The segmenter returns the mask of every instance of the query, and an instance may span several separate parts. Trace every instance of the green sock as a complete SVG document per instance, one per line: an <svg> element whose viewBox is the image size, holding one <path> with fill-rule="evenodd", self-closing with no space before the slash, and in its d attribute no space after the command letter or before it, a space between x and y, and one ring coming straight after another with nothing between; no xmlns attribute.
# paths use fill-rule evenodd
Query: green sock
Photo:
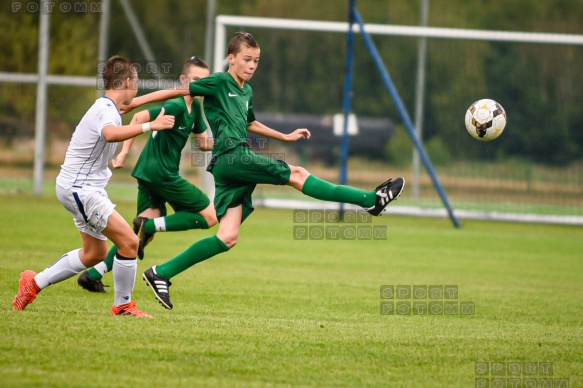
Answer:
<svg viewBox="0 0 583 388"><path fill-rule="evenodd" d="M150 234L161 231L183 231L193 229L207 229L209 228L208 224L202 215L186 211L180 211L171 215L163 217L163 221L164 229L161 230L157 228L154 219L150 219L145 222L144 227L145 231Z"/></svg>
<svg viewBox="0 0 583 388"><path fill-rule="evenodd" d="M103 262L107 267L107 272L110 272L112 269L114 258L117 252L117 247L114 245L109 251L107 257ZM92 267L87 270L89 277L95 280L101 280L103 276L95 267Z"/></svg>
<svg viewBox="0 0 583 388"><path fill-rule="evenodd" d="M322 200L337 202L348 203L365 207L370 207L374 205L376 198L376 193L374 190L369 192L349 186L341 185L336 185L321 179L311 174L306 180L302 188L302 193L311 197Z"/></svg>
<svg viewBox="0 0 583 388"><path fill-rule="evenodd" d="M157 274L166 278L169 279L175 276L196 264L212 257L220 253L228 251L229 247L215 235L201 240L192 245L184 251L165 263L161 265L156 266L156 270Z"/></svg>

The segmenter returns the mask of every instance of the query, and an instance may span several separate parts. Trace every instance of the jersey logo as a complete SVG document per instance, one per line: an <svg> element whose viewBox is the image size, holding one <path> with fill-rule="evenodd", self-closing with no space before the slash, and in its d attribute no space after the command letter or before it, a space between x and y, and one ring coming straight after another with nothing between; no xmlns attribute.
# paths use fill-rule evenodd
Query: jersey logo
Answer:
<svg viewBox="0 0 583 388"><path fill-rule="evenodd" d="M184 126L179 126L179 130L183 130L187 128Z"/></svg>
<svg viewBox="0 0 583 388"><path fill-rule="evenodd" d="M238 95L234 93L230 92L228 94L229 97L237 97Z"/></svg>

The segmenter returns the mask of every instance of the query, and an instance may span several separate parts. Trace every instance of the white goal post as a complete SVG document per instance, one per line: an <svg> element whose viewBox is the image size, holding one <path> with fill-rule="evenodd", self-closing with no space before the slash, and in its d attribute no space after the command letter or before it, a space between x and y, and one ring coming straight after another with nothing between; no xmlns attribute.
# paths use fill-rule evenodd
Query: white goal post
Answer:
<svg viewBox="0 0 583 388"><path fill-rule="evenodd" d="M365 24L366 32L373 35L387 35L411 37L441 38L471 40L501 41L525 43L543 43L552 44L583 45L583 35L560 34L550 33L514 32L448 28L371 24ZM272 29L282 29L302 31L314 31L347 33L349 26L347 22L335 22L293 19L270 18L220 15L216 17L214 55L214 71L223 71L223 62L227 40L226 31L226 26L243 26ZM352 29L356 33L360 33L359 26L355 24Z"/></svg>

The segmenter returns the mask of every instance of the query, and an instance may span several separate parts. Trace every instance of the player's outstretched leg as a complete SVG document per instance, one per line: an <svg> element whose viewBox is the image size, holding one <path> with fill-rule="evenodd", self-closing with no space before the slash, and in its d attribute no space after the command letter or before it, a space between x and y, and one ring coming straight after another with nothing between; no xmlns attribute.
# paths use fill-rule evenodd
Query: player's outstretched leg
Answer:
<svg viewBox="0 0 583 388"><path fill-rule="evenodd" d="M390 179L380 185L376 189L376 197L375 204L371 207L365 208L369 214L375 216L379 216L385 209L388 204L393 201L397 199L402 192L405 185L405 181L403 177L399 177L394 180Z"/></svg>
<svg viewBox="0 0 583 388"><path fill-rule="evenodd" d="M137 255L141 261L144 257L144 250L146 246L152 241L154 237L154 233L148 233L145 229L145 224L148 218L139 216L133 219L133 227L134 233L138 236L139 242L138 250Z"/></svg>
<svg viewBox="0 0 583 388"><path fill-rule="evenodd" d="M152 290L154 293L158 301L167 309L171 310L173 307L169 294L169 288L172 284L169 280L157 274L155 265L145 271L143 274L143 279Z"/></svg>
<svg viewBox="0 0 583 388"><path fill-rule="evenodd" d="M299 190L306 195L320 200L347 203L360 206L367 210L371 215L378 216L390 202L396 200L403 190L405 182L404 178L400 177L394 180L390 179L378 186L375 190L369 191L365 191L361 189L344 185L336 185L309 174L303 167L290 166L292 173L289 184Z"/></svg>
<svg viewBox="0 0 583 388"><path fill-rule="evenodd" d="M195 213L190 211L177 211L174 214L152 218L148 218L141 216L136 217L133 221L134 231L138 237L139 241L138 254L138 258L143 259L145 248L152 240L155 234L159 232L165 232L184 231L194 229L207 229L217 223L216 219L208 222L204 215L199 213ZM214 217L214 209L213 214Z"/></svg>
<svg viewBox="0 0 583 388"><path fill-rule="evenodd" d="M26 270L21 273L19 283L19 287L18 292L13 301L13 310L24 310L26 306L34 301L37 295L41 290L37 284L34 278L36 275L36 273L30 270Z"/></svg>

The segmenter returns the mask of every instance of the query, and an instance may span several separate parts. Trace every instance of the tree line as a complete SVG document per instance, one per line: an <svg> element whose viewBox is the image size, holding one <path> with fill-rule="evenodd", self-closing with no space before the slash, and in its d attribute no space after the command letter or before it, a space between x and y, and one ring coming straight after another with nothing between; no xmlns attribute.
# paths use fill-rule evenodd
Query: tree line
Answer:
<svg viewBox="0 0 583 388"><path fill-rule="evenodd" d="M427 54L423 139L426 144L432 142L453 158L486 159L520 157L530 161L562 165L581 160L583 152L583 73L579 70L583 59L583 47L542 44L526 44L428 39ZM244 29L254 34L261 46L260 68L251 82L255 95L255 106L258 111L321 115L341 112L347 38L343 34L333 33L298 32L241 27L228 30ZM430 0L429 26L438 27L583 34L583 2L570 0L504 0L488 3L460 0ZM173 62L173 71L165 76L177 78L183 61L193 55L204 56L207 0L152 0L147 2L130 1L158 61ZM96 71L99 23L99 14L54 12L51 16L50 74L95 76ZM39 14L22 12L14 14L5 4L0 11L0 72L37 72ZM313 0L309 1L261 0L238 2L217 0L217 14L240 15L338 21L347 21L347 0ZM353 110L359 116L391 118L399 127L400 119L358 34L355 39ZM414 112L418 38L374 36L373 40L411 116ZM463 116L468 105L479 98L493 98L504 106L508 115L508 128L494 145L478 143L467 135L463 126ZM49 121L53 134L68 137L86 108L95 97L95 89L52 86L49 92ZM366 23L415 25L419 23L420 1L357 0L358 10ZM21 117L24 128L34 124L35 85L0 84L0 113L5 119L12 116ZM108 55L121 54L139 61L144 57L119 2L112 0Z"/></svg>

